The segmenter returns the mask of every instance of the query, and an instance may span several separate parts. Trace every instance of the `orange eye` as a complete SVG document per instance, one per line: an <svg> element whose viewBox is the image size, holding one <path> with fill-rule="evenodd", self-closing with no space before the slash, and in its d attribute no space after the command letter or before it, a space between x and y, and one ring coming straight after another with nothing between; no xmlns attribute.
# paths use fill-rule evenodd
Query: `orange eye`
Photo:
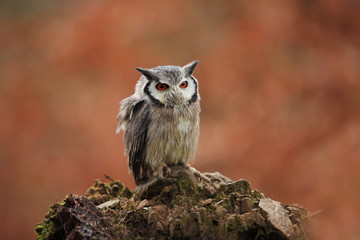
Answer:
<svg viewBox="0 0 360 240"><path fill-rule="evenodd" d="M164 83L159 83L156 85L156 89L160 91L163 91L167 89L168 87L168 85Z"/></svg>
<svg viewBox="0 0 360 240"><path fill-rule="evenodd" d="M189 82L185 81L183 82L179 85L181 89L182 88L186 88L188 85L188 83Z"/></svg>

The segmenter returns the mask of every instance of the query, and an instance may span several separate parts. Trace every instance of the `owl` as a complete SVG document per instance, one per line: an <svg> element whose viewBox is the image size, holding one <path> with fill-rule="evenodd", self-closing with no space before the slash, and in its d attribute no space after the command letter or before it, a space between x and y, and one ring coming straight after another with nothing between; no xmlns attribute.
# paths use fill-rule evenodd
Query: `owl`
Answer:
<svg viewBox="0 0 360 240"><path fill-rule="evenodd" d="M147 182L159 167L164 166L170 166L178 165L187 166L188 161L194 158L197 146L199 134L200 109L200 101L198 81L192 74L199 61L194 61L184 66L160 66L148 69L142 68L135 68L142 74L136 85L134 94L120 102L120 110L117 118L118 122L116 132L124 131L125 153L128 157L128 161L129 169L133 174L136 184L139 185Z"/></svg>

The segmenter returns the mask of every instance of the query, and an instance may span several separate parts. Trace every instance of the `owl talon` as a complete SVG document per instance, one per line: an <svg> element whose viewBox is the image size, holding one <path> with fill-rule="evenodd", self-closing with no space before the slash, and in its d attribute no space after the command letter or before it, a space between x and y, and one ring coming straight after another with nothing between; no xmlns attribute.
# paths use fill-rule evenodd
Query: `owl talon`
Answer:
<svg viewBox="0 0 360 240"><path fill-rule="evenodd" d="M161 163L155 172L154 171L154 176L156 176L162 179L163 179L171 173L171 169L164 163Z"/></svg>
<svg viewBox="0 0 360 240"><path fill-rule="evenodd" d="M193 167L192 167L189 165L187 165L187 167L195 176L199 182L211 183L211 180L206 176Z"/></svg>

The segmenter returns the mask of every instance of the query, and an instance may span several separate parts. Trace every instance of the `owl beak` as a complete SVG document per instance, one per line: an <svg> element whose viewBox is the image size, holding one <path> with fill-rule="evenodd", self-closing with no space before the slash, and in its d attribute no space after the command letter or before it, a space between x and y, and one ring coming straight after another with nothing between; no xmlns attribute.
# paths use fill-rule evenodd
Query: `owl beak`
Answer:
<svg viewBox="0 0 360 240"><path fill-rule="evenodd" d="M171 104L169 105L176 106L174 105L179 105L182 101L182 97L180 93L173 92L171 95Z"/></svg>
<svg viewBox="0 0 360 240"><path fill-rule="evenodd" d="M174 102L173 100L174 104L174 105L178 105L180 101L179 97L176 95L174 97Z"/></svg>
<svg viewBox="0 0 360 240"><path fill-rule="evenodd" d="M171 91L166 95L165 99L166 105L170 106L168 107L173 107L179 105L181 105L184 100L184 97L182 93L175 91L177 90L171 89Z"/></svg>

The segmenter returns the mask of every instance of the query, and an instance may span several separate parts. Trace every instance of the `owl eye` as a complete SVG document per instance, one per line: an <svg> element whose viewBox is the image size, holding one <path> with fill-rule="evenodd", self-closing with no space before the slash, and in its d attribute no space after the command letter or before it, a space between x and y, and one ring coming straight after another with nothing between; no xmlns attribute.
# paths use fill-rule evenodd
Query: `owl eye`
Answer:
<svg viewBox="0 0 360 240"><path fill-rule="evenodd" d="M181 89L182 88L186 88L188 85L188 83L189 82L185 81L183 82L179 85Z"/></svg>
<svg viewBox="0 0 360 240"><path fill-rule="evenodd" d="M162 91L166 90L169 86L167 84L163 83L159 83L156 85L156 89L160 91Z"/></svg>

